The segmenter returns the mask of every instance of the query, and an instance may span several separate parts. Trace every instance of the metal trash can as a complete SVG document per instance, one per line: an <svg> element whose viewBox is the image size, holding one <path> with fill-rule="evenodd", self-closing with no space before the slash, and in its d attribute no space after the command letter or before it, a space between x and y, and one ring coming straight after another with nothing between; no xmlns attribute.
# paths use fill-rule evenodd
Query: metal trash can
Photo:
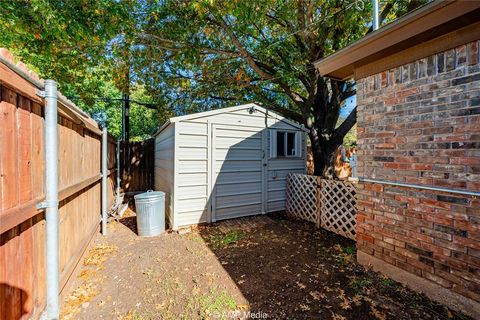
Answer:
<svg viewBox="0 0 480 320"><path fill-rule="evenodd" d="M148 190L149 191L134 196L137 215L136 216L138 236L149 237L156 236L165 231L165 194L164 192Z"/></svg>

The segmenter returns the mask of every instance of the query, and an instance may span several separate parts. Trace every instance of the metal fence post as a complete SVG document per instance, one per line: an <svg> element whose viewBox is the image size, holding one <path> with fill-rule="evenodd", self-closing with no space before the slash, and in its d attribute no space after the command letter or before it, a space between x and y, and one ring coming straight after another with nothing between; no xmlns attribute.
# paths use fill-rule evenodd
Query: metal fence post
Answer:
<svg viewBox="0 0 480 320"><path fill-rule="evenodd" d="M58 116L57 93L57 83L52 80L45 80L45 99L46 103L45 112L45 193L46 223L46 296L47 300L45 317L50 320L59 319L59 246L58 193L58 133L57 120Z"/></svg>
<svg viewBox="0 0 480 320"><path fill-rule="evenodd" d="M117 200L116 203L119 204L120 200L119 202L121 187L121 163L120 159L121 157L120 153L121 149L121 140L119 139L118 138L117 143L116 158L117 176L116 180L117 184L116 189L116 196Z"/></svg>
<svg viewBox="0 0 480 320"><path fill-rule="evenodd" d="M102 234L105 236L107 233L107 179L108 175L107 160L107 150L108 136L107 129L108 128L104 127L102 133Z"/></svg>

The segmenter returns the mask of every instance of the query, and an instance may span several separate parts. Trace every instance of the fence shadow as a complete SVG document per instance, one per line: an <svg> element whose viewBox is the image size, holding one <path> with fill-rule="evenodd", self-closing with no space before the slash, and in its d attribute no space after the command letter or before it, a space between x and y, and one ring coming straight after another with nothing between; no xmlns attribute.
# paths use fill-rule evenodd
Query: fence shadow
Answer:
<svg viewBox="0 0 480 320"><path fill-rule="evenodd" d="M127 148L125 147L125 143L122 143L122 149L124 153L122 159L122 165L125 169L122 175L122 180L121 185L124 192L138 192L153 189L154 185L153 177L154 165L154 139L148 139L148 140L137 142L130 142Z"/></svg>
<svg viewBox="0 0 480 320"><path fill-rule="evenodd" d="M22 319L25 315L30 314L26 305L28 300L28 295L26 291L17 287L10 285L6 283L0 283L0 297L2 300L0 303L2 307L0 310L0 316L4 315L2 319L17 320ZM17 301L23 301L21 306L18 305Z"/></svg>

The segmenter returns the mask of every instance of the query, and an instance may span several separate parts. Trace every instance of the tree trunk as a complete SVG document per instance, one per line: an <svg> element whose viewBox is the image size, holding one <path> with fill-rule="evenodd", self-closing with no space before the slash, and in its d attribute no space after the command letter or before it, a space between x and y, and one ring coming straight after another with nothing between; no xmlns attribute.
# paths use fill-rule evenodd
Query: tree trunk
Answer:
<svg viewBox="0 0 480 320"><path fill-rule="evenodd" d="M336 177L335 170L335 158L336 152L341 143L336 142L319 137L315 132L310 132L309 135L311 142L313 156L314 168L314 176L320 176L326 179L333 179Z"/></svg>

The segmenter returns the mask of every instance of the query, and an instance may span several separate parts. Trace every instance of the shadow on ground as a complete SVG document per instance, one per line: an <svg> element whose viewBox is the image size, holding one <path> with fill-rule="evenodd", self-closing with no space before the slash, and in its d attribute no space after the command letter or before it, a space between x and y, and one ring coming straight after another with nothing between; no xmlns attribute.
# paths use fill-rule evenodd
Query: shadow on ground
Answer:
<svg viewBox="0 0 480 320"><path fill-rule="evenodd" d="M84 262L80 275L75 281L72 292L64 304L62 319L238 319L249 310L258 318L283 319L467 319L394 282L356 264L354 242L319 229L308 223L288 220L279 215L244 218L222 222L209 226L201 226L187 232L173 232L150 238L139 238L132 230L136 230L134 211L128 210L121 223L110 223L107 237L97 236Z"/></svg>
<svg viewBox="0 0 480 320"><path fill-rule="evenodd" d="M264 314L273 319L449 319L454 318L465 319L465 316L453 312L422 295L407 289L394 281L364 268L356 263L356 255L355 242L321 229L315 228L313 224L289 220L281 215L270 215L223 222L199 231L202 236L249 303L250 311L255 314Z"/></svg>

